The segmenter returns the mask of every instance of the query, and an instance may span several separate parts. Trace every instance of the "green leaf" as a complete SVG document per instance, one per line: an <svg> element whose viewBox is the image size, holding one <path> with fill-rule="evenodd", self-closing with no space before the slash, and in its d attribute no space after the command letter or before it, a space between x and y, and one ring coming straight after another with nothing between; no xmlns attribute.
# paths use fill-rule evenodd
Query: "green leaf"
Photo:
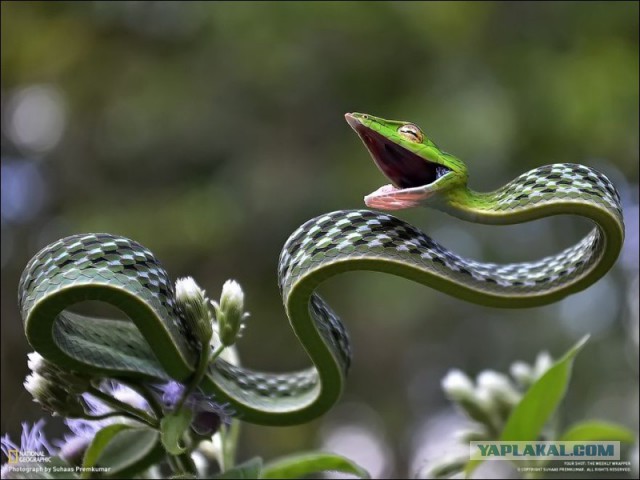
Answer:
<svg viewBox="0 0 640 480"><path fill-rule="evenodd" d="M360 478L370 478L369 472L347 458L333 454L321 452L310 452L308 453L297 454L280 458L269 463L263 469L261 478L266 479L297 479L312 474L325 471L334 471L352 474Z"/></svg>
<svg viewBox="0 0 640 480"><path fill-rule="evenodd" d="M536 439L547 421L556 410L564 396L570 380L573 361L578 352L582 349L589 338L588 334L579 341L561 358L554 363L527 391L511 413L503 430L500 439L502 441L531 441ZM470 460L464 470L465 475L468 479L474 470L484 461L481 460Z"/></svg>
<svg viewBox="0 0 640 480"><path fill-rule="evenodd" d="M111 440L119 433L124 430L132 428L130 425L120 424L114 424L105 427L96 433L93 440L85 452L82 468L86 469L81 476L81 478L91 478L91 474L90 469L96 465L100 456Z"/></svg>
<svg viewBox="0 0 640 480"><path fill-rule="evenodd" d="M154 430L144 427L120 432L104 450L98 461L98 465L110 467L110 471L105 473L107 477L130 478L156 463L166 455L161 443L159 433Z"/></svg>
<svg viewBox="0 0 640 480"><path fill-rule="evenodd" d="M213 477L215 479L236 479L240 480L249 479L259 479L263 462L260 457L255 457L246 462L219 474Z"/></svg>
<svg viewBox="0 0 640 480"><path fill-rule="evenodd" d="M588 335L581 340L561 358L552 365L527 391L521 400L512 412L503 431L500 440L505 441L535 441L547 421L558 407L566 392L570 379L574 358L588 340Z"/></svg>
<svg viewBox="0 0 640 480"><path fill-rule="evenodd" d="M426 466L419 470L414 478L429 479L436 479L453 478L453 476L458 474L463 471L467 464L468 463L469 455L467 454L459 457L447 458L440 463L436 463L432 465Z"/></svg>
<svg viewBox="0 0 640 480"><path fill-rule="evenodd" d="M574 424L566 430L560 439L562 441L619 441L625 443L635 443L635 433L631 430L621 425L609 422L594 420L590 420Z"/></svg>
<svg viewBox="0 0 640 480"><path fill-rule="evenodd" d="M160 445L158 433L152 429L123 424L114 424L101 429L96 435L85 453L83 465L87 470L83 471L81 478L93 478L96 474L91 471L91 467L107 467L108 471L104 472L104 476L121 476L128 477L143 470L160 459L164 453Z"/></svg>
<svg viewBox="0 0 640 480"><path fill-rule="evenodd" d="M184 434L187 430L192 422L193 414L191 410L187 408L183 408L177 412L173 412L165 416L161 421L162 443L167 452L173 455L179 455L185 452L186 450L180 443Z"/></svg>
<svg viewBox="0 0 640 480"><path fill-rule="evenodd" d="M472 473L474 472L476 468L480 466L483 462L483 460L469 460L463 471L464 475L464 478L471 478Z"/></svg>

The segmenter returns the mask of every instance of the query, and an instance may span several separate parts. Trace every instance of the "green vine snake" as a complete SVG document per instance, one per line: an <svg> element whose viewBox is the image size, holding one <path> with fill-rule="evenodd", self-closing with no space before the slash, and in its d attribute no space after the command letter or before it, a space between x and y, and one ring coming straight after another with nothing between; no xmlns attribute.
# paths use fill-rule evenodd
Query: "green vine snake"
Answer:
<svg viewBox="0 0 640 480"><path fill-rule="evenodd" d="M619 195L606 176L586 166L575 164L555 164L533 169L491 193L479 193L467 188L467 169L462 161L438 148L416 125L355 113L345 117L364 143L377 166L391 182L364 198L367 206L381 210L395 210L417 206L436 208L467 221L488 224L513 224L560 214L580 215L592 220L596 228L575 246L535 262L503 264L483 263L456 255L408 223L386 213L368 210L343 210L325 214L304 223L288 238L279 259L278 278L285 309L293 329L315 367L294 373L270 374L234 366L219 358L210 366L200 388L229 403L243 420L261 424L284 425L305 422L326 412L339 399L351 359L350 342L342 322L314 291L320 283L340 273L355 270L373 270L404 277L453 296L482 305L511 308L532 307L557 301L594 283L612 267L620 251L625 233ZM195 367L198 345L186 328L176 303L173 282L150 251L130 239L106 234L80 234L59 240L42 249L26 266L19 285L19 303L27 337L32 347L48 360L64 368L96 375L157 381L172 378L186 383ZM67 308L85 300L99 300L119 308L131 321L115 321L78 315Z"/></svg>

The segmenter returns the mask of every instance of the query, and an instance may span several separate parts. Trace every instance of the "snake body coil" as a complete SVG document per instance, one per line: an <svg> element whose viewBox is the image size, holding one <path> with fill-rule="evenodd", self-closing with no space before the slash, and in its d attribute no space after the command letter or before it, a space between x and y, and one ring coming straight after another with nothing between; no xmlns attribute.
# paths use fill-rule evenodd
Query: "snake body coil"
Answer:
<svg viewBox="0 0 640 480"><path fill-rule="evenodd" d="M555 255L533 262L503 264L482 263L457 256L411 225L389 214L365 210L344 210L322 215L303 224L289 237L281 253L278 270L279 285L288 319L315 367L295 373L269 374L234 366L219 359L210 367L200 388L229 403L245 421L264 424L291 424L305 422L327 411L339 398L351 360L350 343L343 323L315 291L318 284L339 273L356 270L374 270L397 275L478 304L514 308L535 306L553 302L592 284L611 268L621 248L624 232L619 196L607 178L589 167L572 164L555 164L531 170L493 193L483 194L448 188L445 201L434 206L469 220L495 224L518 223L557 214L577 214L593 220L597 226L579 243ZM29 262L20 280L19 303L27 337L33 348L50 361L72 370L114 377L138 377L154 381L172 378L185 383L193 373L198 349L177 308L173 283L150 251L132 240L107 234L85 234L64 238L44 248ZM66 311L71 305L87 300L104 301L122 310L132 322L91 318ZM416 198L411 186L402 189L386 186L381 195L386 206ZM389 139L382 128L369 127Z"/></svg>

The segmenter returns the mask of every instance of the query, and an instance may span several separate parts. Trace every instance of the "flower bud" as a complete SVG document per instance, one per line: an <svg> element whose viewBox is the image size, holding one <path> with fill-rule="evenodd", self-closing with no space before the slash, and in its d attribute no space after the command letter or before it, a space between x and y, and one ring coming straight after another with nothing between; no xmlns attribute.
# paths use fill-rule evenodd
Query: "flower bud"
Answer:
<svg viewBox="0 0 640 480"><path fill-rule="evenodd" d="M219 305L212 301L216 313L216 317L219 327L219 335L221 343L226 346L233 345L236 341L244 327L243 322L250 315L244 312L244 294L242 289L236 281L232 280L228 280L223 286L222 292Z"/></svg>
<svg viewBox="0 0 640 480"><path fill-rule="evenodd" d="M474 386L470 378L463 372L461 370L453 369L448 372L446 376L442 379L441 384L442 387L447 396L453 400L471 399L475 397Z"/></svg>
<svg viewBox="0 0 640 480"><path fill-rule="evenodd" d="M46 385L47 380L36 372L26 376L24 383L23 384L25 388L33 397L36 402L40 402L40 399L44 397L46 392Z"/></svg>
<svg viewBox="0 0 640 480"><path fill-rule="evenodd" d="M88 388L90 383L90 378L76 372L65 370L55 364L48 361L37 352L32 352L28 354L28 367L33 373L45 378L51 383L65 386L69 393L73 393L78 395L85 392Z"/></svg>
<svg viewBox="0 0 640 480"><path fill-rule="evenodd" d="M536 380L542 376L553 364L553 359L547 351L543 351L538 354L534 367L534 379Z"/></svg>
<svg viewBox="0 0 640 480"><path fill-rule="evenodd" d="M28 361L27 360L28 368L33 372L40 372L44 365L45 360L39 353L34 351L27 355Z"/></svg>
<svg viewBox="0 0 640 480"><path fill-rule="evenodd" d="M501 373L491 370L485 370L480 373L477 378L477 387L476 391L478 396L487 398L487 404L494 415L492 418L497 421L496 426L502 425L507 420L513 409L517 405L521 399L521 395L515 388L508 377Z"/></svg>
<svg viewBox="0 0 640 480"><path fill-rule="evenodd" d="M204 292L190 276L176 280L176 298L178 305L182 312L188 327L193 334L204 344L208 345L213 332L212 327L212 317L207 303L207 299Z"/></svg>
<svg viewBox="0 0 640 480"><path fill-rule="evenodd" d="M42 408L48 411L54 415L58 414L62 416L75 417L80 417L86 415L78 393L68 389L66 385L56 380L34 372L26 377L24 384L25 389L30 393L35 401L41 404Z"/></svg>
<svg viewBox="0 0 640 480"><path fill-rule="evenodd" d="M511 408L520 402L521 396L516 390L507 376L498 372L491 370L485 370L480 373L477 378L477 381L479 388L485 388L493 399L506 406Z"/></svg>
<svg viewBox="0 0 640 480"><path fill-rule="evenodd" d="M196 434L203 437L209 438L220 429L222 422L221 417L215 412L206 410L195 412L194 418L192 422L191 427Z"/></svg>
<svg viewBox="0 0 640 480"><path fill-rule="evenodd" d="M534 381L532 368L526 363L522 361L515 361L510 367L510 372L513 378L523 387L527 387L531 385Z"/></svg>
<svg viewBox="0 0 640 480"><path fill-rule="evenodd" d="M485 425L493 432L497 427L498 421L494 407L494 403L489 394L485 389L481 388L476 389L472 381L465 373L460 370L455 369L449 371L440 384L448 397L459 405L469 417Z"/></svg>

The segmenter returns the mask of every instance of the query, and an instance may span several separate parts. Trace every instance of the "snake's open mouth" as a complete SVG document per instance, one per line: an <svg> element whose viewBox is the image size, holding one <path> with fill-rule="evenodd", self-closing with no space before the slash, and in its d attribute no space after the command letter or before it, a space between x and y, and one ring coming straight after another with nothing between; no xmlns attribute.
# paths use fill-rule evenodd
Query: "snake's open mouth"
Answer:
<svg viewBox="0 0 640 480"><path fill-rule="evenodd" d="M418 201L427 198L431 194L416 189L431 184L450 171L447 167L426 160L406 149L361 123L356 117L346 113L345 117L350 126L355 130L369 151L375 163L382 172L393 184L386 185L364 198L367 206L386 209L396 209L405 208L416 205Z"/></svg>

